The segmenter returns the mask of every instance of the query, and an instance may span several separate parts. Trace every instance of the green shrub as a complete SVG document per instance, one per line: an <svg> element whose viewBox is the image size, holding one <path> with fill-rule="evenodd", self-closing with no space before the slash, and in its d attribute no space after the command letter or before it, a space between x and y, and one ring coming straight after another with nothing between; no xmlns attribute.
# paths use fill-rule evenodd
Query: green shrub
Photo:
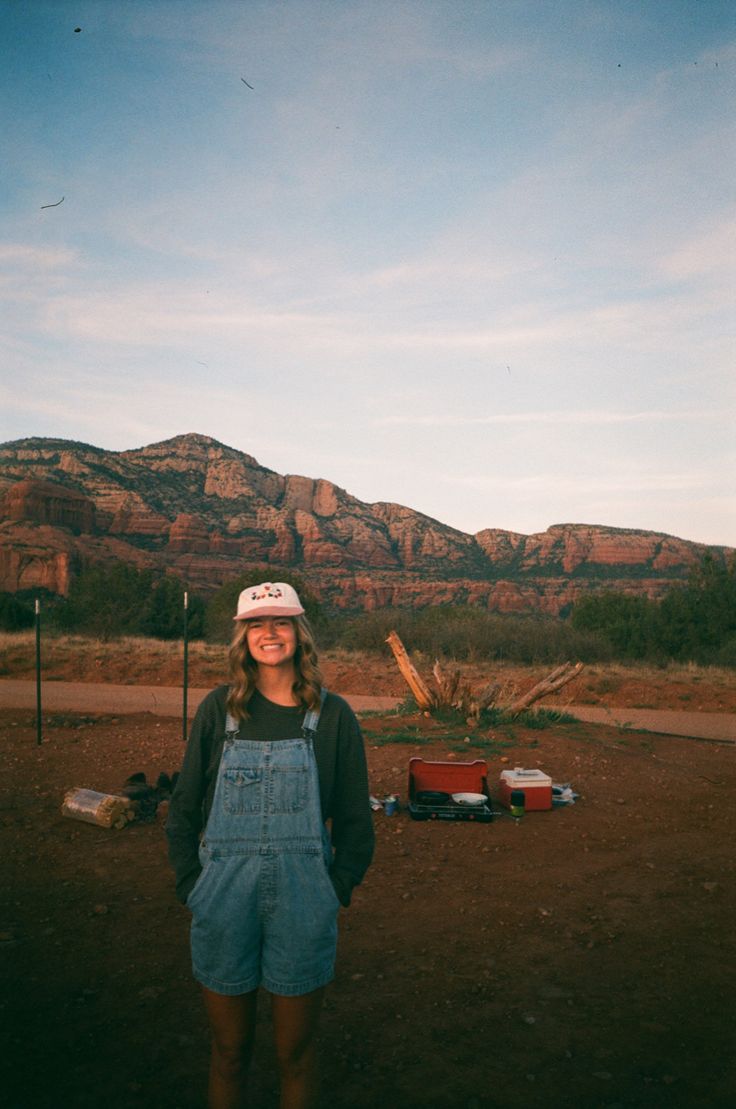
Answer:
<svg viewBox="0 0 736 1109"><path fill-rule="evenodd" d="M162 639L172 639L183 638L184 630L184 600L185 584L177 578L167 575L152 587L145 601L141 615L140 630L142 634ZM205 606L204 601L197 595L188 591L187 624L188 639L199 639L203 637Z"/></svg>
<svg viewBox="0 0 736 1109"><path fill-rule="evenodd" d="M736 556L729 563L717 561L712 554L708 554L691 574L687 584L671 588L660 601L608 591L584 597L574 606L571 622L576 629L598 635L607 641L613 656L624 659L645 659L655 662L671 660L704 664L736 665Z"/></svg>
<svg viewBox="0 0 736 1109"><path fill-rule="evenodd" d="M558 663L574 657L592 661L604 658L611 652L604 638L596 633L574 628L569 622L554 618L499 615L476 607L442 605L416 611L385 609L354 616L330 619L330 639L333 644L347 649L389 652L385 642L390 630L395 630L408 650L425 654L432 658L456 659L460 661L502 660L527 664Z"/></svg>
<svg viewBox="0 0 736 1109"><path fill-rule="evenodd" d="M67 599L60 604L55 614L55 623L64 631L82 632L104 639L116 638L126 635L143 635L166 639L183 637L183 597L186 586L179 579L169 575L157 578L151 570L140 570L125 562L93 564L80 572L72 581ZM189 634L192 639L202 635L204 605L200 598L189 594Z"/></svg>
<svg viewBox="0 0 736 1109"><path fill-rule="evenodd" d="M26 601L19 598L14 594L6 592L0 592L0 630L7 631L17 631L27 629L33 626L35 622L35 606L32 601Z"/></svg>

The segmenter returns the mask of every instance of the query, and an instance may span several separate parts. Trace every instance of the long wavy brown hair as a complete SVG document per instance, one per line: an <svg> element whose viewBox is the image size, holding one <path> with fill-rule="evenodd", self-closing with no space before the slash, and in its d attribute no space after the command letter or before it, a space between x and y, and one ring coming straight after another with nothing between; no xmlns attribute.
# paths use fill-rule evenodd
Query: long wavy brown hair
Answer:
<svg viewBox="0 0 736 1109"><path fill-rule="evenodd" d="M237 624L228 653L230 689L227 700L227 709L236 720L248 719L247 705L256 688L258 668L249 651L247 643L247 620L240 620ZM296 630L297 643L294 659L296 678L291 689L298 704L307 709L317 708L320 703L323 680L319 665L313 633L306 617L302 615L290 618Z"/></svg>

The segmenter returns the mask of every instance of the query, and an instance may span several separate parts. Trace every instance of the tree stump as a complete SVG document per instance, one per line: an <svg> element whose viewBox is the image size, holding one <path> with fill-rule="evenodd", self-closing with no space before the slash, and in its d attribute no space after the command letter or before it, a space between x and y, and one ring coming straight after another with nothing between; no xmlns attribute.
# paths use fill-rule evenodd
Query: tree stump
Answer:
<svg viewBox="0 0 736 1109"><path fill-rule="evenodd" d="M400 671L407 683L420 709L429 711L439 708L455 708L464 713L470 723L477 723L483 710L495 705L503 686L497 681L490 682L475 693L466 682L461 682L461 674L458 668L447 674L437 659L432 671L437 691L432 691L419 674L410 659L398 634L392 630L386 640L391 648ZM562 687L578 675L585 666L581 661L574 665L565 662L527 692L507 706L497 706L506 714L516 716L530 705Z"/></svg>

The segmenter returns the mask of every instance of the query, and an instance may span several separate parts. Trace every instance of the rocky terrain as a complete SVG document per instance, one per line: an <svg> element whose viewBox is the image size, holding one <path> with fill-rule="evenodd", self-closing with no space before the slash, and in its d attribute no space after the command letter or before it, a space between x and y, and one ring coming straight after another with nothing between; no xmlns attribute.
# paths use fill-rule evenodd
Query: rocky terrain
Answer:
<svg viewBox="0 0 736 1109"><path fill-rule="evenodd" d="M116 559L177 574L192 587L208 593L251 563L297 569L320 599L333 607L353 609L450 603L478 604L498 612L564 613L585 591L603 586L657 596L688 574L708 550L717 558L727 557L729 549L709 547L659 533L581 524L559 524L533 536L489 528L471 536L393 502L365 504L328 480L279 474L260 465L254 458L202 435L187 434L133 451L111 452L73 441L31 438L0 446L0 591L43 587L64 595L74 574L87 564Z"/></svg>

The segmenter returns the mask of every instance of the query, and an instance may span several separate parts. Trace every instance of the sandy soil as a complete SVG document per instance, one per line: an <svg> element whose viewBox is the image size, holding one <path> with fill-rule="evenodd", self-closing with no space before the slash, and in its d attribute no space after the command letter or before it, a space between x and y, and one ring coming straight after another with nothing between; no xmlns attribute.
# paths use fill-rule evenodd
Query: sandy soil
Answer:
<svg viewBox="0 0 736 1109"><path fill-rule="evenodd" d="M376 812L377 858L350 909L342 912L338 973L329 993L320 1037L325 1109L369 1109L384 1104L449 1109L668 1107L722 1109L736 1104L731 1017L734 988L733 795L736 779L734 747L580 724L559 724L538 731L516 724L469 734L466 727L417 715L363 718L373 794L397 793L406 801L408 759L487 760L492 791L505 766L539 766L557 781L571 781L580 798L573 807L527 815L517 824L503 811L490 825L426 823ZM37 748L32 713L0 711L4 758L0 812L4 868L0 950L7 1043L0 1065L0 1082L10 1109L202 1107L208 1050L205 1020L188 967L188 912L174 900L163 835L164 805L155 822L109 831L61 817L64 790L77 785L114 792L132 772L144 771L150 779L177 768L182 754L180 722L144 714L122 717L59 715L44 719L44 744ZM252 1104L272 1109L277 1105L267 997L263 998ZM722 688L706 699L704 678L689 684L708 709L727 711ZM364 666L360 692L391 692Z"/></svg>

